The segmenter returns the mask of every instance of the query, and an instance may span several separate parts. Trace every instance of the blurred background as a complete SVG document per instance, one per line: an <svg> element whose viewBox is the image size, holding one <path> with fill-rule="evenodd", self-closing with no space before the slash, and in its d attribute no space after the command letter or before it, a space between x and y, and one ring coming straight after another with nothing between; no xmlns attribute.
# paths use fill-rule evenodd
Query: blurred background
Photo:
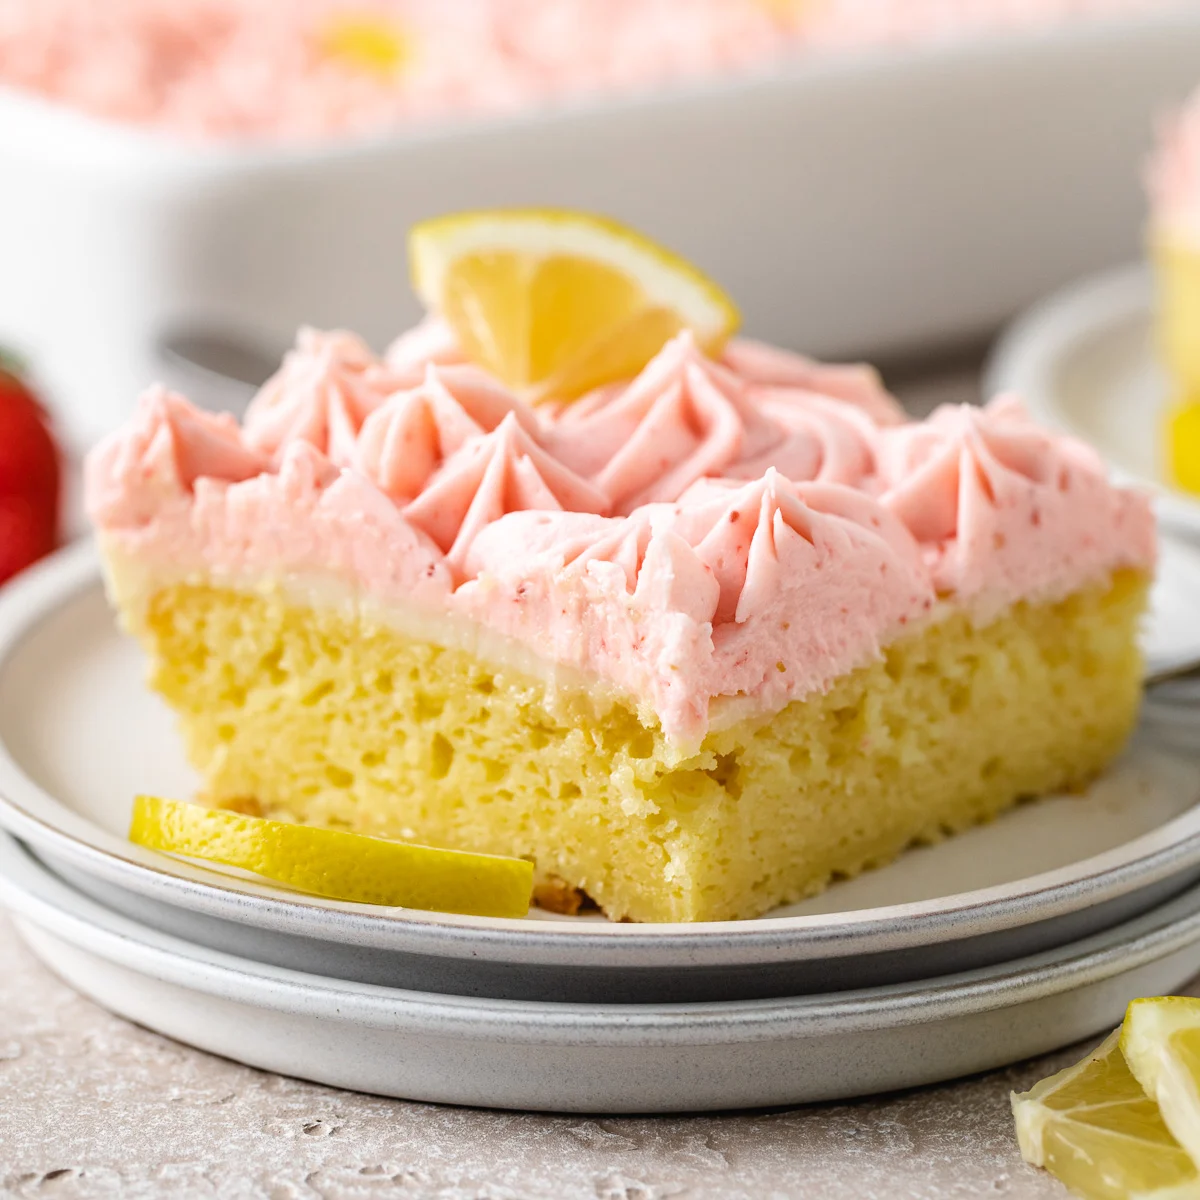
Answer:
<svg viewBox="0 0 1200 1200"><path fill-rule="evenodd" d="M299 324L352 328L380 347L420 316L408 282L404 235L414 221L451 210L513 204L571 206L616 216L692 259L734 295L751 335L820 356L877 359L900 380L960 360L973 372L990 337L1027 304L1080 276L1140 257L1147 210L1142 177L1157 127L1200 79L1200 1L1172 0L0 0L0 342L21 358L23 376L50 408L65 452L73 456L123 418L148 382L162 377L205 405L237 407L276 364Z"/></svg>

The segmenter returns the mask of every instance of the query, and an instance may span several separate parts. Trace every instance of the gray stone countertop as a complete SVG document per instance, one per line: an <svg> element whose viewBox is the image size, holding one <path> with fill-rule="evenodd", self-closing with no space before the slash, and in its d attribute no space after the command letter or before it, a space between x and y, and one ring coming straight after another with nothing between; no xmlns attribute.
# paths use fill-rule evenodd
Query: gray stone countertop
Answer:
<svg viewBox="0 0 1200 1200"><path fill-rule="evenodd" d="M670 1117L596 1117L499 1112L411 1103L355 1094L267 1074L201 1053L116 1018L75 994L32 959L6 918L0 922L0 1196L43 1198L110 1197L217 1197L223 1200L735 1200L963 1200L970 1197L1067 1198L1065 1188L1020 1161L1007 1096L1081 1056L1084 1046L958 1083L847 1103L760 1112Z"/></svg>

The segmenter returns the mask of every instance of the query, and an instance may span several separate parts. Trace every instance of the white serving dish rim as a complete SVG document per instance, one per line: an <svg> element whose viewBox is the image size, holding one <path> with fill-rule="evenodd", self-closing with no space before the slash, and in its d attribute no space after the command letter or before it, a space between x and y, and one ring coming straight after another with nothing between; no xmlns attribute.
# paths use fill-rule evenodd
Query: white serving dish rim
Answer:
<svg viewBox="0 0 1200 1200"><path fill-rule="evenodd" d="M333 925L356 944L453 957L467 949L477 958L508 961L518 952L522 961L587 966L691 965L719 951L723 965L793 960L797 935L829 957L892 950L959 940L1011 928L1034 908L1030 921L1048 920L1133 892L1200 864L1200 804L1119 847L1048 872L974 891L904 904L831 913L690 924L564 923L373 908L304 896L174 860L124 841L78 817L28 777L0 740L0 825L57 859L131 891L195 911L266 929L322 938L321 924ZM56 553L0 592L0 672L28 632L99 582L97 551L86 539ZM55 823L55 809L95 830L94 841L64 830Z"/></svg>

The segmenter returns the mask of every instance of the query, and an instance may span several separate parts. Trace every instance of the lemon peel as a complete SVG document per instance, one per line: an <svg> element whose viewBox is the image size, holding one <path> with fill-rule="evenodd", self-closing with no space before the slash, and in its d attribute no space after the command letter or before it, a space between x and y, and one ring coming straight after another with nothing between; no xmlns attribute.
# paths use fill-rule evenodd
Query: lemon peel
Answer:
<svg viewBox="0 0 1200 1200"><path fill-rule="evenodd" d="M430 847L342 831L264 819L141 794L134 801L129 837L136 845L244 869L310 894L352 902L486 916L518 917L526 915L532 894L533 866L528 860Z"/></svg>

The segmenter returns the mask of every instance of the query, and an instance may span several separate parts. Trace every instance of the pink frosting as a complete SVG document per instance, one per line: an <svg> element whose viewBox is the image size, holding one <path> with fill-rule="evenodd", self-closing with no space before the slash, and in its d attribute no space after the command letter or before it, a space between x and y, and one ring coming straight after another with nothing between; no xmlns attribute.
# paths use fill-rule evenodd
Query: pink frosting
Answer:
<svg viewBox="0 0 1200 1200"><path fill-rule="evenodd" d="M985 618L1020 599L1056 599L1125 565L1148 569L1154 561L1154 529L1146 497L1111 485L1090 450L1037 428L1013 399L982 410L945 408L923 423L905 423L873 375L860 368L830 368L760 346L737 344L720 364L704 357L686 334L671 341L635 380L600 390L571 406L533 410L458 356L436 326L427 326L379 362L351 335L304 332L278 376L265 387L241 427L158 388L147 394L131 424L95 449L87 465L87 503L107 546L155 572L249 585L264 579L339 582L382 604L468 621L525 644L541 658L579 668L638 698L682 747L698 744L714 697L743 697L764 712L824 688L933 611L939 597Z"/></svg>
<svg viewBox="0 0 1200 1200"><path fill-rule="evenodd" d="M604 513L609 506L606 496L542 449L510 413L492 433L465 444L430 477L423 491L403 510L406 517L425 532L445 551L449 564L460 565L476 535L486 526L510 512L532 510Z"/></svg>
<svg viewBox="0 0 1200 1200"><path fill-rule="evenodd" d="M129 555L149 565L209 576L216 582L240 583L255 576L356 579L380 599L409 597L416 604L439 604L453 591L451 572L439 547L405 519L393 501L358 471L337 467L304 437L289 441L274 461L251 474L247 457L256 454L240 441L231 418L198 412L179 396L154 388L142 400L129 428L97 446L86 465L87 504L94 523ZM205 446L204 474L189 476L177 447L185 443Z"/></svg>
<svg viewBox="0 0 1200 1200"><path fill-rule="evenodd" d="M898 424L905 420L903 410L885 390L876 369L866 364L827 364L750 339L736 339L726 348L723 359L725 365L749 382L770 387L801 389L840 400L861 409L877 423L883 425Z"/></svg>
<svg viewBox="0 0 1200 1200"><path fill-rule="evenodd" d="M747 452L758 453L779 440L779 433L748 399L745 383L701 356L689 331L672 340L630 385L603 389L564 409L547 434L547 445L561 460L596 482L619 511L627 512L647 502L674 499L699 477L723 472Z"/></svg>
<svg viewBox="0 0 1200 1200"><path fill-rule="evenodd" d="M387 364L400 374L411 376L422 371L429 364L441 366L463 364L465 360L448 325L437 316L429 316L414 327L399 336L388 348L386 356Z"/></svg>
<svg viewBox="0 0 1200 1200"><path fill-rule="evenodd" d="M752 480L773 465L794 481L820 480L859 486L873 473L875 425L902 422L903 412L870 368L825 366L798 355L749 342L734 342L721 365L703 356L690 333L685 331L670 341L634 381L599 389L573 404L551 409L540 439L555 457L605 493L614 512L627 513L646 503L674 499L699 478L715 475ZM412 348L436 347L439 362L454 362L450 353L427 326L419 339L404 342L404 355L390 349L388 361L412 372L421 365ZM468 368L443 365L441 373ZM522 422L536 436L535 426Z"/></svg>
<svg viewBox="0 0 1200 1200"><path fill-rule="evenodd" d="M377 362L364 342L355 335L341 331L326 333L306 328L299 332L296 349L287 355L279 372L266 383L246 412L245 439L252 446L273 456L292 441L303 440L320 450L338 465L348 465L355 456L359 431L367 418L397 386L399 381Z"/></svg>
<svg viewBox="0 0 1200 1200"><path fill-rule="evenodd" d="M441 464L471 441L495 429L509 417L520 429L536 434L539 422L530 409L475 368L426 366L423 382L415 388L397 390L366 417L360 428L352 456L354 464L397 502L416 499Z"/></svg>
<svg viewBox="0 0 1200 1200"><path fill-rule="evenodd" d="M979 600L975 607L987 615L1017 598L1057 598L1116 567L1143 567L1154 561L1155 522L1144 494L1114 487L1108 482L1102 462L1091 449L1074 439L1050 434L1035 424L1016 397L999 397L982 411L965 406L940 408L926 422L880 431L879 457L882 504L901 519L922 543L935 586L940 592Z"/></svg>

